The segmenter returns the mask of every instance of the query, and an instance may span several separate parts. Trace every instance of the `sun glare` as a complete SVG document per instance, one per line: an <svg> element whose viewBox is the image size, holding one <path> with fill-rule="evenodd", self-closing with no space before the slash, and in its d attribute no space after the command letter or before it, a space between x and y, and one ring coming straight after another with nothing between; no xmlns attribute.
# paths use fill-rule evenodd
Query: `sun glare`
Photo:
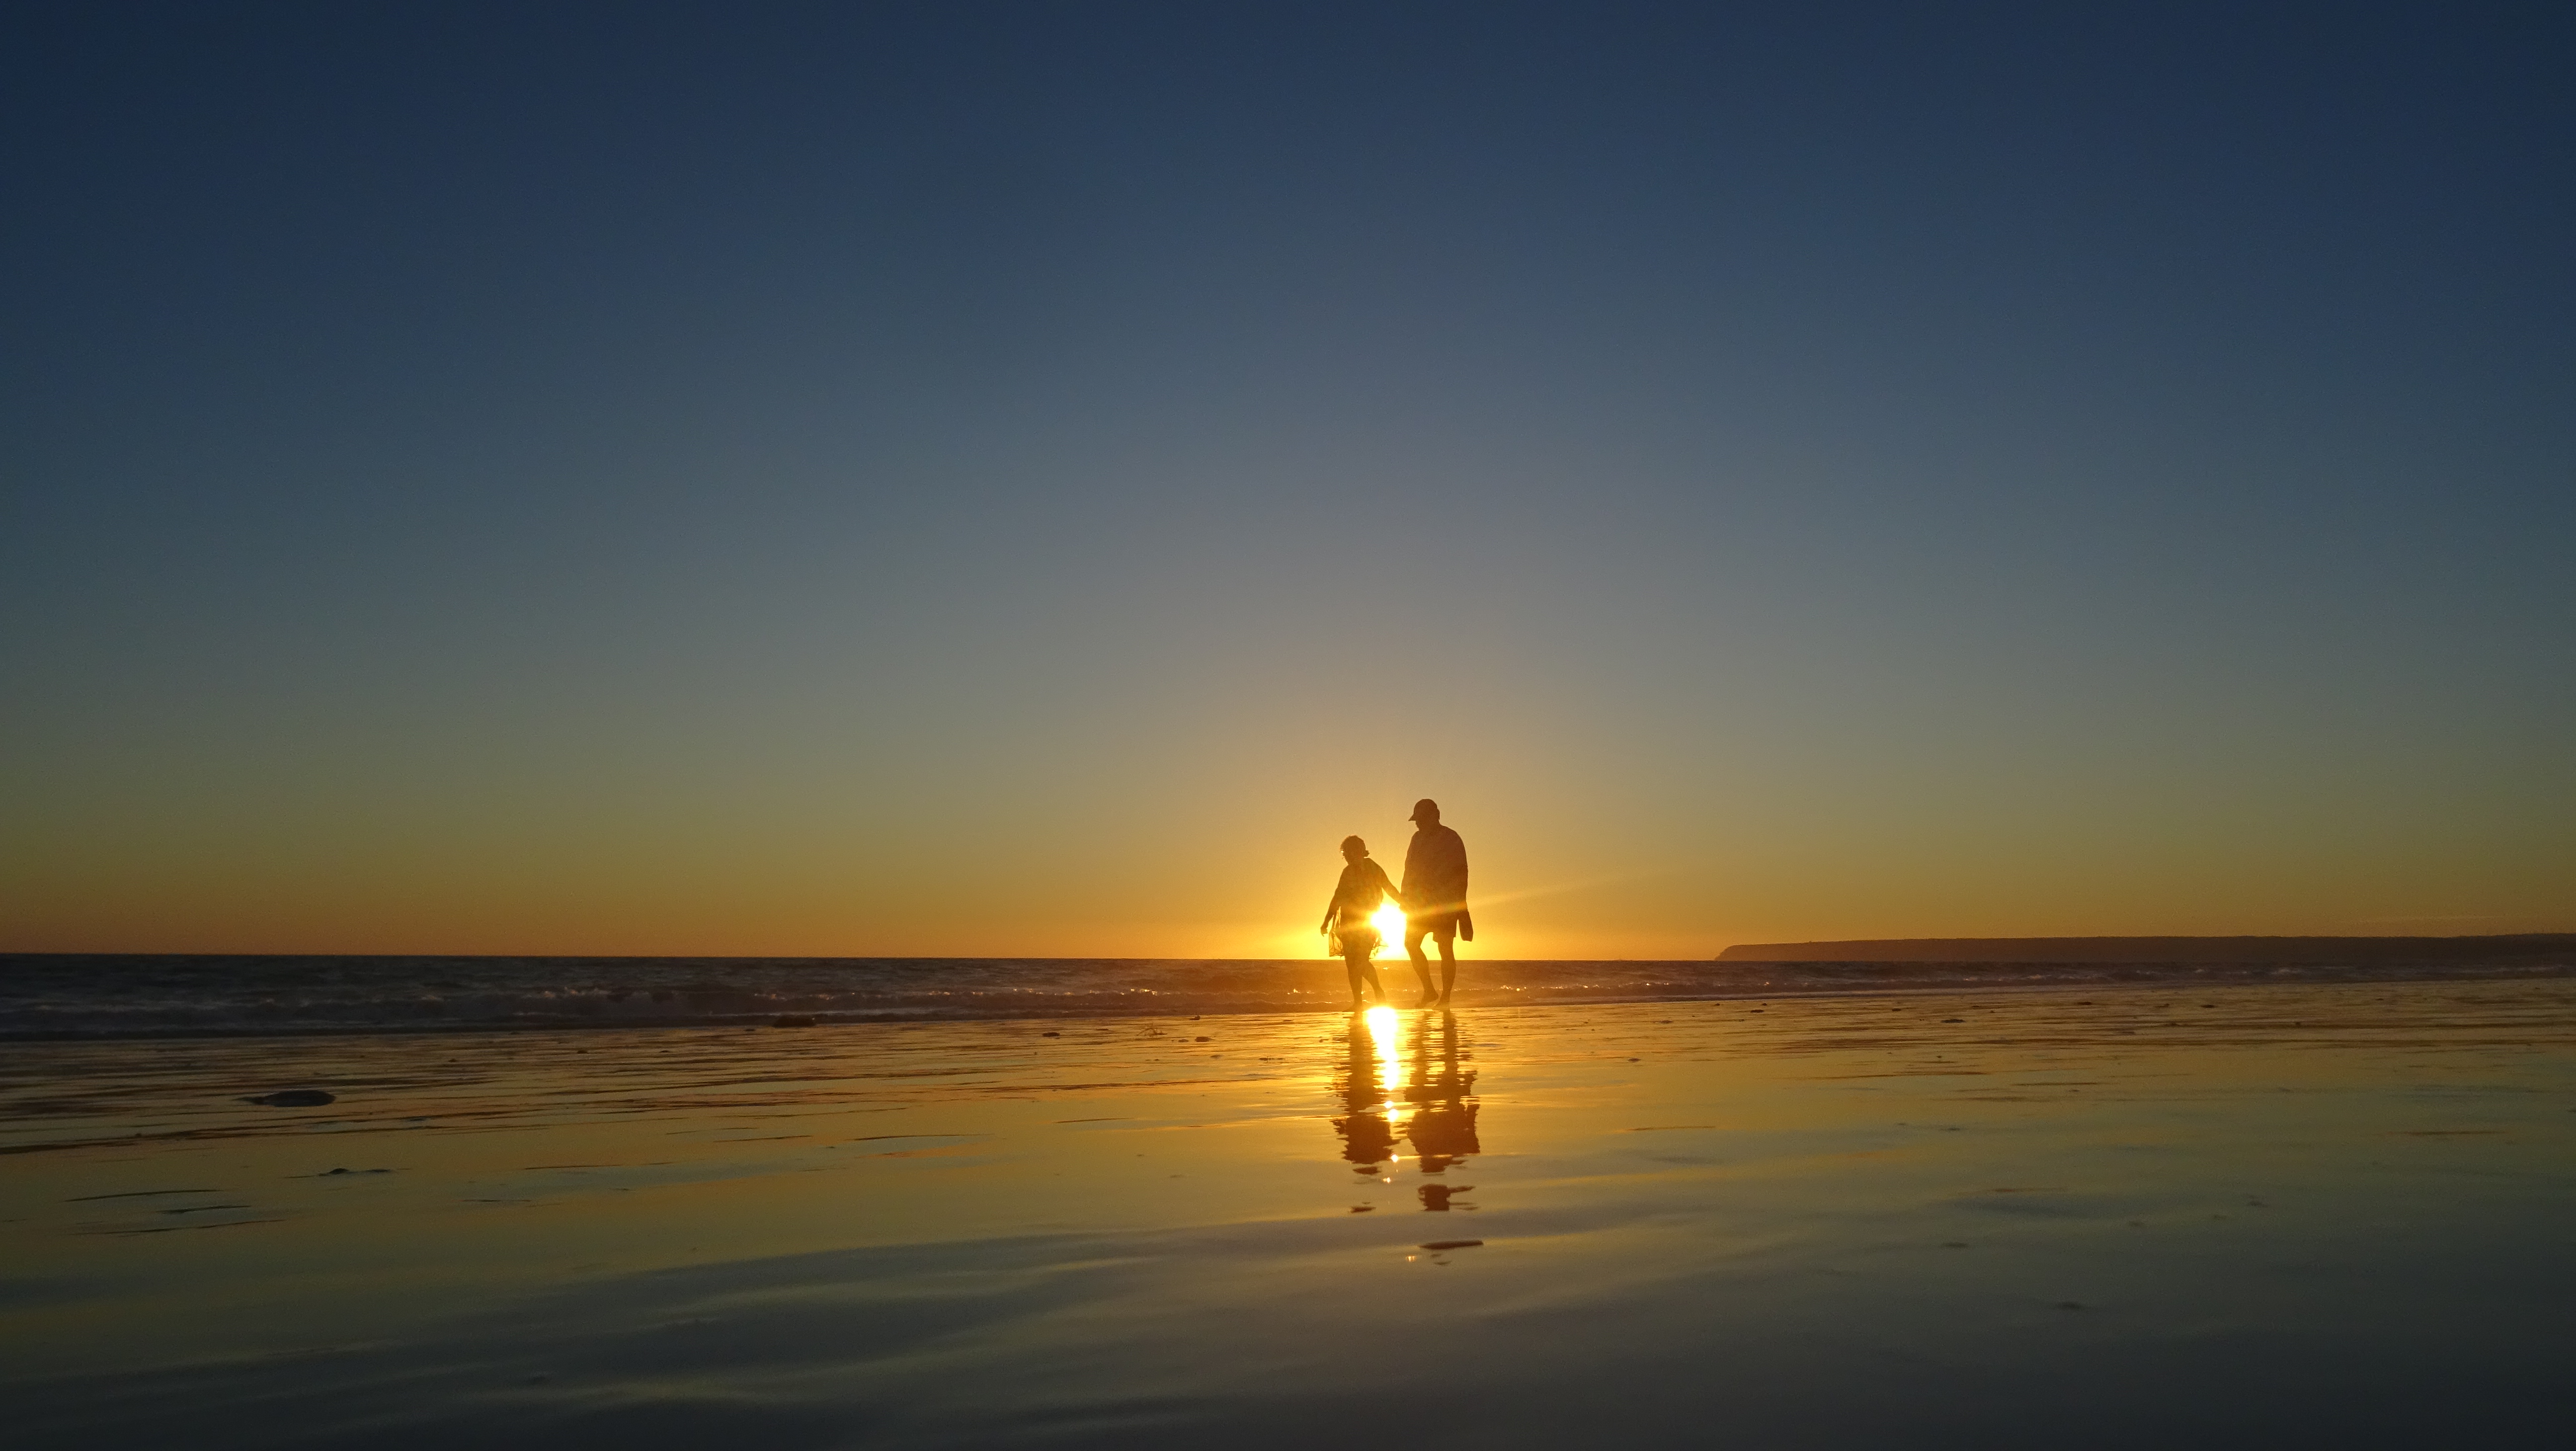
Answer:
<svg viewBox="0 0 2576 1451"><path fill-rule="evenodd" d="M1397 1031L1400 1024L1399 1015L1392 1006L1380 1004L1367 1009L1363 1015L1372 1047L1383 1063L1392 1064L1397 1060Z"/></svg>
<svg viewBox="0 0 2576 1451"><path fill-rule="evenodd" d="M1379 908L1370 919L1372 924L1378 931L1383 942L1390 947L1401 946L1407 918L1399 905L1389 902Z"/></svg>

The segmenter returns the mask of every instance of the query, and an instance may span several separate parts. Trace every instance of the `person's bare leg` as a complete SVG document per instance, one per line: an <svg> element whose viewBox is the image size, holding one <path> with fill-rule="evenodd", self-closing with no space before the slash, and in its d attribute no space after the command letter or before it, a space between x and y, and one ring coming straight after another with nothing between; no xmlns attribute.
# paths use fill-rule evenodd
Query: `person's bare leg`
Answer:
<svg viewBox="0 0 2576 1451"><path fill-rule="evenodd" d="M1364 950L1346 955L1346 962L1353 998L1353 1008L1364 1007L1366 1000L1363 994L1363 981L1380 1003L1386 1002L1386 994L1372 961Z"/></svg>
<svg viewBox="0 0 2576 1451"><path fill-rule="evenodd" d="M1428 960L1423 947L1423 940L1429 928L1408 922L1404 940L1405 949L1421 985L1421 999L1418 1006L1429 1006L1439 998L1434 991ZM1444 957L1448 949L1444 943Z"/></svg>
<svg viewBox="0 0 2576 1451"><path fill-rule="evenodd" d="M1457 966L1454 954L1454 933L1444 932L1437 935L1442 967L1441 984L1438 1001L1442 1005L1449 1004ZM1429 987L1427 970L1424 974L1426 995Z"/></svg>

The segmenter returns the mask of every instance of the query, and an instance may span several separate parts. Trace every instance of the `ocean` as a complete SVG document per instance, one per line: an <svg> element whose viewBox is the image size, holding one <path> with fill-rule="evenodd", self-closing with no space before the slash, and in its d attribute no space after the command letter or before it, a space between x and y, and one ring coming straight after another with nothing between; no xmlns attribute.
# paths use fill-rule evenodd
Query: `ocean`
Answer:
<svg viewBox="0 0 2576 1451"><path fill-rule="evenodd" d="M0 954L0 1041L532 1029L672 1027L864 1022L1280 1013L1347 1008L1348 992L1339 960L1164 960L1004 958L831 958ZM1455 1003L1464 1007L1626 1003L1922 990L2080 988L2518 979L2576 975L2576 964L2228 963L2013 963L1472 960L1461 962ZM1408 1004L1418 990L1406 960L1390 955L1377 966L1392 999Z"/></svg>

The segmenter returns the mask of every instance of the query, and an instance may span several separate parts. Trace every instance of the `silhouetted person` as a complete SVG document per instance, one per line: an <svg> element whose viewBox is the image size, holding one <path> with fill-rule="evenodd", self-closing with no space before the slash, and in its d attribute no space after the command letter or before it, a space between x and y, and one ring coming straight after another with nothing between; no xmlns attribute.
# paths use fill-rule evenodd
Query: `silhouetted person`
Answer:
<svg viewBox="0 0 2576 1451"><path fill-rule="evenodd" d="M1398 894L1382 868L1368 856L1368 849L1360 836L1345 837L1340 848L1346 862L1320 929L1331 940L1335 951L1345 959L1355 1009L1364 1004L1363 981L1382 1003L1386 995L1371 960L1382 939L1372 917L1385 900Z"/></svg>
<svg viewBox="0 0 2576 1451"><path fill-rule="evenodd" d="M1473 923L1467 907L1468 866L1464 842L1457 833L1441 824L1439 806L1428 798L1418 801L1410 817L1418 827L1408 847L1401 898L1408 913L1404 947L1422 983L1424 1005L1449 1002L1456 969L1453 943L1460 935L1473 942ZM1423 943L1426 934L1436 940L1443 963L1439 990L1434 993Z"/></svg>

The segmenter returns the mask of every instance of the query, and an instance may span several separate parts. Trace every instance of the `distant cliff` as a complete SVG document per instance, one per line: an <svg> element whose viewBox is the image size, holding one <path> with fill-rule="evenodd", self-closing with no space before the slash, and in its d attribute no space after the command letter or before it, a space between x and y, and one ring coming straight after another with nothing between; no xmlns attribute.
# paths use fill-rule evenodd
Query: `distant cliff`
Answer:
<svg viewBox="0 0 2576 1451"><path fill-rule="evenodd" d="M2446 937L2117 937L1893 939L1733 945L1717 956L1724 962L2132 963L2422 964L2449 963L2576 963L2576 933Z"/></svg>

